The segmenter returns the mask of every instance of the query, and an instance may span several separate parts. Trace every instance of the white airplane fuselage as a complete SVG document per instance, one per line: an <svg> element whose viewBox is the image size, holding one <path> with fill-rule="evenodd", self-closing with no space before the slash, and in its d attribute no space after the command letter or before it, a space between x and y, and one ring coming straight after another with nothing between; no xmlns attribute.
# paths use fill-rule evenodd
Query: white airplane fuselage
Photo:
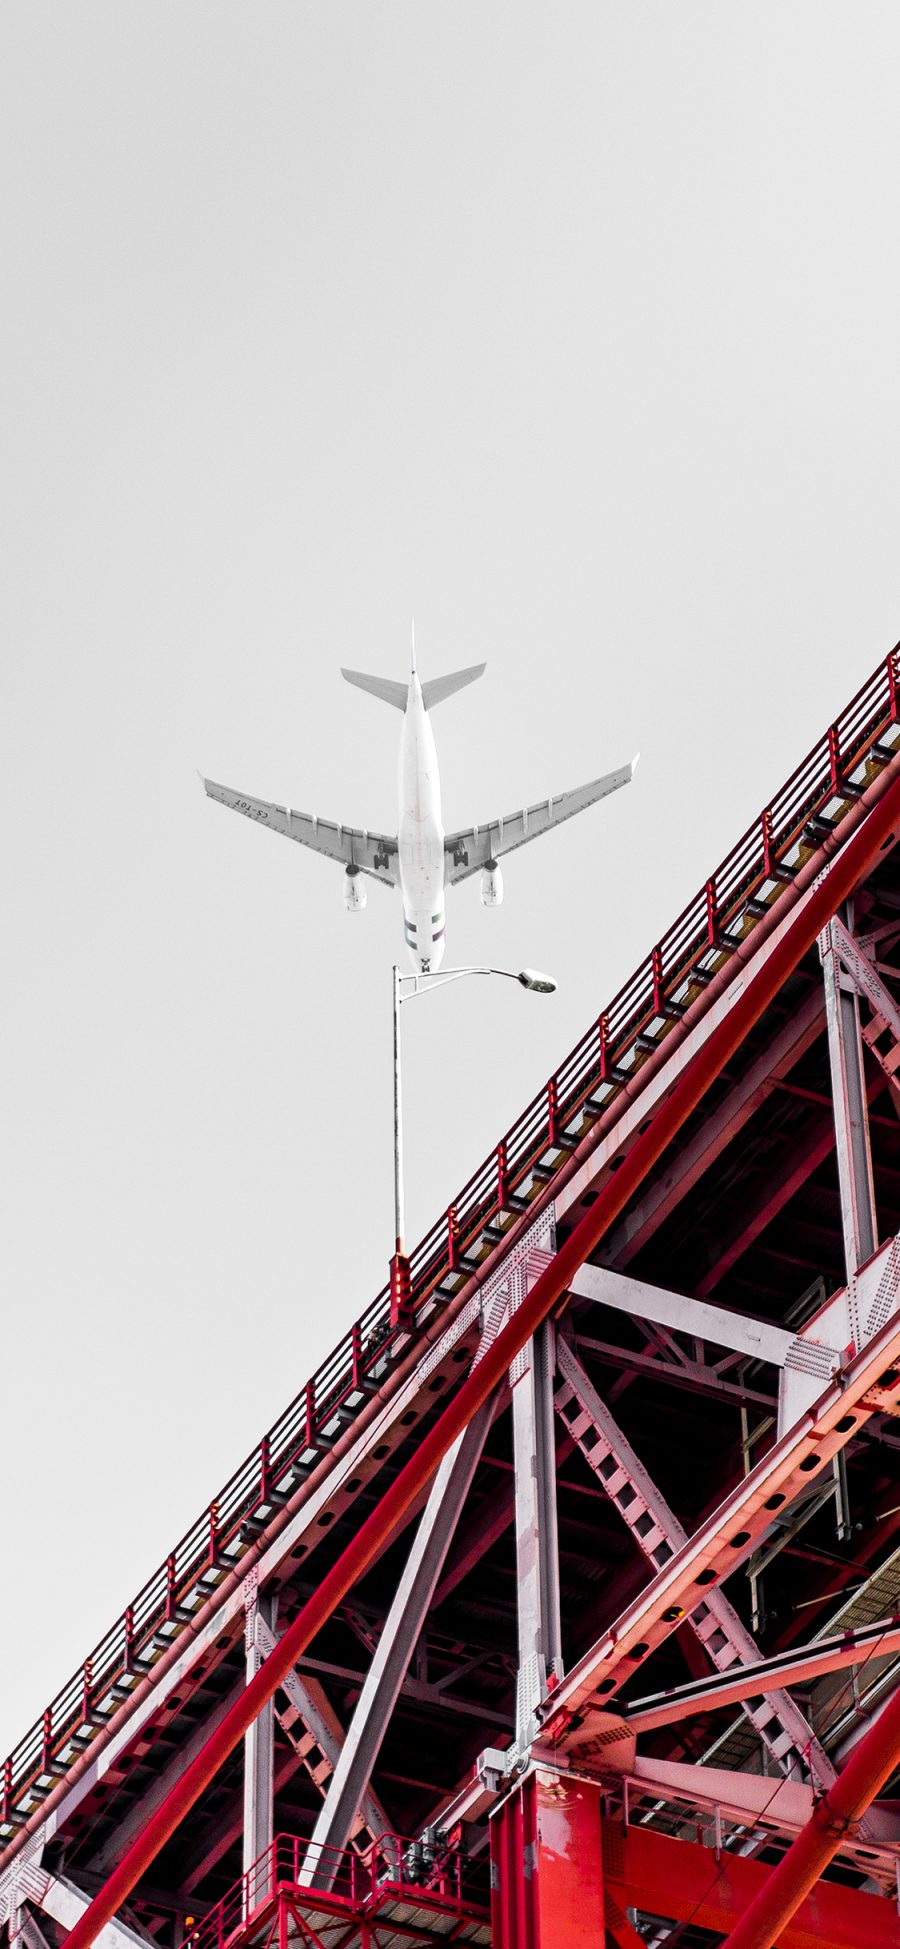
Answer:
<svg viewBox="0 0 900 1949"><path fill-rule="evenodd" d="M398 851L405 937L415 967L418 972L434 972L440 967L444 952L445 912L444 845L438 764L429 715L425 708L418 676L413 672L403 721L399 765L399 804Z"/></svg>

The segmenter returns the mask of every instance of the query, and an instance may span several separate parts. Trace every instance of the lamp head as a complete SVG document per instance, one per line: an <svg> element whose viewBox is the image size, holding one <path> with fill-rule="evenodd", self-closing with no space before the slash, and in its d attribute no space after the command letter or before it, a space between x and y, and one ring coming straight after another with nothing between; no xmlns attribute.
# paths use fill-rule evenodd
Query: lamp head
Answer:
<svg viewBox="0 0 900 1949"><path fill-rule="evenodd" d="M517 976L519 983L528 990L543 994L549 994L555 992L557 988L556 979L532 969L526 969L520 971Z"/></svg>

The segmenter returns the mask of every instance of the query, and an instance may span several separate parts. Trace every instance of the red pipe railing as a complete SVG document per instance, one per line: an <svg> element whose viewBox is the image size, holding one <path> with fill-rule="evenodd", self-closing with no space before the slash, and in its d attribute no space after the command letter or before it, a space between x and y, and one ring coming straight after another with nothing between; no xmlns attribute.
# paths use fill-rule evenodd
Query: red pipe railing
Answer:
<svg viewBox="0 0 900 1949"><path fill-rule="evenodd" d="M590 1028L410 1255L410 1300L402 1321L392 1318L390 1286L384 1287L208 1507L4 1763L0 1841L25 1817L21 1802L42 1798L83 1747L85 1724L94 1725L103 1702L124 1703L133 1679L149 1669L164 1627L167 1642L213 1593L215 1588L381 1381L421 1308L450 1280L464 1280L487 1226L544 1195L534 1187L534 1169L544 1163L546 1184L563 1159L573 1119L599 1115L640 1068L648 1053L701 993L729 952L770 909L823 836L883 769L897 747L883 744L898 720L898 645L877 669Z"/></svg>
<svg viewBox="0 0 900 1949"><path fill-rule="evenodd" d="M364 1918L377 1913L391 1898L429 1904L446 1914L486 1912L485 1892L477 1885L477 1873L458 1848L435 1849L430 1860L423 1859L421 1845L388 1831L358 1854L352 1848L339 1849L281 1833L221 1899L185 1936L181 1949L234 1949L252 1924L255 1915L285 1891L301 1901ZM313 1871L328 1867L328 1893L311 1885Z"/></svg>

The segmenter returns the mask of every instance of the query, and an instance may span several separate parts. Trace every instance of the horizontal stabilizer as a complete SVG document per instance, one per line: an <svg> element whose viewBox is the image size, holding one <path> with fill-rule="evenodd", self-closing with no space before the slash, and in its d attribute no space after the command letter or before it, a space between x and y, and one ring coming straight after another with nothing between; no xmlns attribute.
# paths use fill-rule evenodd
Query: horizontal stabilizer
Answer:
<svg viewBox="0 0 900 1949"><path fill-rule="evenodd" d="M408 688L407 684L343 668L342 676L350 683L405 712L408 698Z"/></svg>
<svg viewBox="0 0 900 1949"><path fill-rule="evenodd" d="M482 663L439 678L427 681L422 686L422 697L426 711L479 678L486 668L486 664Z"/></svg>

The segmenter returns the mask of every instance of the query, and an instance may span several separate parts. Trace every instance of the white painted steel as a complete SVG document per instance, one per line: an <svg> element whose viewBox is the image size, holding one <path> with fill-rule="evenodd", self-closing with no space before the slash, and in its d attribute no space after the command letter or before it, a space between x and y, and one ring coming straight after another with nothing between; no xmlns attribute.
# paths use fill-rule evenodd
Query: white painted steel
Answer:
<svg viewBox="0 0 900 1949"><path fill-rule="evenodd" d="M561 1339L557 1350L560 1380L556 1401L562 1420L656 1573L688 1542L687 1534L571 1350ZM832 1784L836 1773L799 1708L784 1690L775 1690L765 1698L741 1700L744 1711L764 1745L784 1773L795 1776L802 1765L823 1789ZM759 1649L722 1590L711 1588L689 1609L689 1621L712 1664L720 1671L759 1660ZM572 1400L581 1412L571 1413Z"/></svg>
<svg viewBox="0 0 900 1949"><path fill-rule="evenodd" d="M826 1015L846 1272L848 1282L872 1255L878 1240L858 998L854 979L842 970L833 923L819 938L826 1000Z"/></svg>
<svg viewBox="0 0 900 1949"><path fill-rule="evenodd" d="M292 1725L288 1727L286 1713L276 1713L296 1751L303 1745L314 1747L322 1756L325 1765L307 1762L307 1771L324 1798L344 1744L345 1733L320 1683L309 1675L302 1678L295 1670L284 1680L282 1689L304 1730L298 1741ZM374 1842L391 1827L385 1808L369 1786L361 1797L356 1825L349 1838L353 1841L361 1828L364 1842ZM257 1637L264 1655L268 1656L278 1641L259 1616L257 1622Z"/></svg>
<svg viewBox="0 0 900 1949"><path fill-rule="evenodd" d="M761 1320L728 1311L714 1304L653 1286L608 1269L585 1264L569 1287L573 1296L589 1299L635 1317L645 1319L782 1368L797 1337L791 1332Z"/></svg>
<svg viewBox="0 0 900 1949"><path fill-rule="evenodd" d="M773 1490L790 1483L803 1459L816 1457L826 1464L868 1414L894 1408L893 1395L879 1385L880 1378L900 1356L898 1305L900 1298L900 1241L891 1241L860 1277L860 1303L872 1333L867 1345L843 1365L840 1374L822 1385L816 1399L713 1512L637 1598L569 1672L543 1714L551 1722L563 1714L579 1712L592 1698L599 1680L609 1678L616 1686L624 1681L624 1667L635 1671L644 1653L636 1659L632 1647L671 1614L673 1625L694 1590L698 1573L732 1574L758 1543L760 1516Z"/></svg>
<svg viewBox="0 0 900 1949"><path fill-rule="evenodd" d="M247 1731L244 1741L243 1868L244 1873L269 1854L274 1836L274 1703L269 1699ZM249 1684L263 1664L266 1653L257 1627L260 1622L272 1629L275 1617L275 1600L259 1594L257 1579L252 1579L245 1598L246 1608L245 1640L246 1680ZM262 1864L254 1880L254 1900L263 1898L268 1892L266 1867Z"/></svg>
<svg viewBox="0 0 900 1949"><path fill-rule="evenodd" d="M516 1710L516 1737L520 1748L528 1745L536 1727L534 1714L547 1693L547 1678L563 1676L557 1523L553 1391L555 1343L553 1323L547 1322L518 1358L511 1371L514 1472L518 1642L519 1663Z"/></svg>

